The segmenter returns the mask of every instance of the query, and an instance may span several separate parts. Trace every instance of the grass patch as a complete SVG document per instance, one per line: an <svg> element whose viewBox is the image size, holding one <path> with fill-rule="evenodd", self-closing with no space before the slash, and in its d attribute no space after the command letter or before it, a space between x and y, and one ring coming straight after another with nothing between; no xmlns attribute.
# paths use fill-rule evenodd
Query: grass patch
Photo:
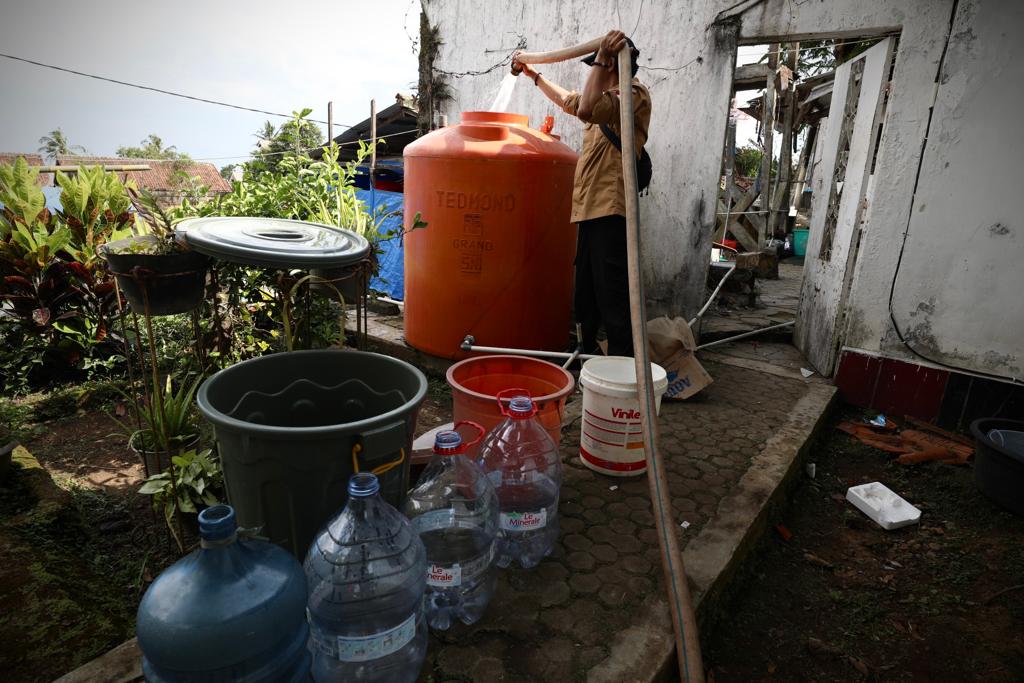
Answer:
<svg viewBox="0 0 1024 683"><path fill-rule="evenodd" d="M40 505L28 480L31 473L16 466L0 488L0 556L4 558L0 571L0 665L7 681L50 681L118 645L133 635L137 603L149 580L175 558L160 525L144 510L140 513L136 496L118 496L86 488L71 478L56 483L67 493L59 505Z"/></svg>

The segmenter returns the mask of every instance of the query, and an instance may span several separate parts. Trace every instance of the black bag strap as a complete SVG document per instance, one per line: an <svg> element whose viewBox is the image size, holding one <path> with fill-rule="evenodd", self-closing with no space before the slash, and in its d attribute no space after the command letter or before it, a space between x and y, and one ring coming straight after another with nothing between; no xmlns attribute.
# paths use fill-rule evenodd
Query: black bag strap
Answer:
<svg viewBox="0 0 1024 683"><path fill-rule="evenodd" d="M615 133L608 124L601 123L600 127L603 133L606 137L620 153L622 152L621 145L621 139ZM646 153L645 145L641 149L640 159L642 159Z"/></svg>
<svg viewBox="0 0 1024 683"><path fill-rule="evenodd" d="M606 137L621 154L622 152L620 138L614 132L608 124L601 123L600 127L603 133ZM639 176L639 168L646 158L648 159L647 163L649 169L649 159L645 147L641 147L640 159L638 161L638 176L637 180L639 185L642 182ZM647 191L647 185L640 187L638 186L638 193L642 195Z"/></svg>
<svg viewBox="0 0 1024 683"><path fill-rule="evenodd" d="M603 123L599 126L606 137L621 154L621 141L618 135L616 135L609 125Z"/></svg>

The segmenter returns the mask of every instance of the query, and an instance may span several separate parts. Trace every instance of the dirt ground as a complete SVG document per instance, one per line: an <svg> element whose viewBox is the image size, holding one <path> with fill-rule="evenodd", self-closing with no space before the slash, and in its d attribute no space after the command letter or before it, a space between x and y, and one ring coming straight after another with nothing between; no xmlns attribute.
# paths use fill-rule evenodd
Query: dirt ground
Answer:
<svg viewBox="0 0 1024 683"><path fill-rule="evenodd" d="M134 493L144 478L142 466L127 446L122 430L102 409L71 410L38 426L25 445L53 479L42 477L46 486L35 486L39 478L16 466L0 487L0 667L4 683L50 681L132 637L138 601L155 576L177 559L177 551L160 518L152 514L148 499ZM418 418L418 433L451 420L450 393L442 380L431 377L429 389Z"/></svg>
<svg viewBox="0 0 1024 683"><path fill-rule="evenodd" d="M121 427L103 411L94 411L48 422L44 431L25 445L52 475L59 479L64 477L77 479L83 486L115 493L134 492L145 477L143 466L128 447Z"/></svg>
<svg viewBox="0 0 1024 683"><path fill-rule="evenodd" d="M862 419L864 415L848 411L832 420L806 462L816 463L815 479L803 475L787 507L772 520L793 535L787 541L777 529L769 532L746 575L735 580L736 591L721 607L707 640L707 665L717 683L760 681L1024 681L1024 520L998 508L974 487L972 469L934 463L907 467L890 461L891 455L862 445L834 428L840 418ZM886 532L844 500L847 487L872 481L881 481L923 511L920 525Z"/></svg>

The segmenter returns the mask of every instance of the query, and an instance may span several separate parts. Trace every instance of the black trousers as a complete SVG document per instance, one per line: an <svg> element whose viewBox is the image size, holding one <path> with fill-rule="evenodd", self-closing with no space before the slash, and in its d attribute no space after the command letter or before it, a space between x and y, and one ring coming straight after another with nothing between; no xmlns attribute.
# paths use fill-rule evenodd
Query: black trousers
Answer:
<svg viewBox="0 0 1024 683"><path fill-rule="evenodd" d="M597 352L597 333L603 323L607 335L609 355L632 356L633 352L628 285L626 239L626 219L622 216L613 215L579 222L575 270L574 310L576 321L581 325L584 354Z"/></svg>

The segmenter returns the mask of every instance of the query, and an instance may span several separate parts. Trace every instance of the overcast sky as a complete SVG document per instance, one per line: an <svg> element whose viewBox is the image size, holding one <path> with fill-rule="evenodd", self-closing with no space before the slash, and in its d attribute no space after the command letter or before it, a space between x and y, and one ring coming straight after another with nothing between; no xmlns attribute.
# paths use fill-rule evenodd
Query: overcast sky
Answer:
<svg viewBox="0 0 1024 683"><path fill-rule="evenodd" d="M313 118L326 120L326 101L334 100L334 123L357 123L369 117L369 100L375 96L379 110L393 103L396 92L410 93L417 78L417 65L404 24L411 0L377 0L371 3L340 0L214 2L193 0L162 2L114 0L7 0L0 12L0 52L99 75L285 114L303 107L314 108ZM243 156L253 150L254 134L268 118L279 125L284 119L211 105L94 80L0 58L0 84L3 94L0 152L36 152L39 137L60 126L71 143L81 145L94 155L113 155L118 145L136 145L151 132L196 159ZM418 34L418 1L408 15L409 33ZM213 163L221 166L244 159L217 159Z"/></svg>

